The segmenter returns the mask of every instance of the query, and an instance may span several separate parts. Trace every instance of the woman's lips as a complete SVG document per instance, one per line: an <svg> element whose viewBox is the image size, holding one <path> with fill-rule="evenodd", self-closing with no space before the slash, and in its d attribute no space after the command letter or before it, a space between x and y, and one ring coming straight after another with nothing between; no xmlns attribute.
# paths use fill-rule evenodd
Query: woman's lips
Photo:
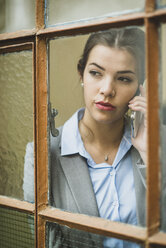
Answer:
<svg viewBox="0 0 166 248"><path fill-rule="evenodd" d="M97 108L103 110L108 111L112 111L116 109L116 107L112 105L111 104L106 102L100 101L101 102L97 102L95 103Z"/></svg>

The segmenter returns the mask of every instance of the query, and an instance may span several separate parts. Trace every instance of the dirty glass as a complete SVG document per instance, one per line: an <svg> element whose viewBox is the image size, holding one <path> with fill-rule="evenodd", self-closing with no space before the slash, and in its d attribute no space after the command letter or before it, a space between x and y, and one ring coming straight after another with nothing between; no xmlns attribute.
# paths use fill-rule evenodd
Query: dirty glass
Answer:
<svg viewBox="0 0 166 248"><path fill-rule="evenodd" d="M165 8L166 6L166 0L156 0L156 8Z"/></svg>
<svg viewBox="0 0 166 248"><path fill-rule="evenodd" d="M26 147L29 142L33 140L33 86L32 63L33 59L32 50L25 51L2 54L0 56L0 95L1 99L0 104L0 110L1 114L0 123L0 194L20 199L23 199L23 184L24 168ZM26 159L27 163L33 162L33 155ZM32 182L33 184L33 177L31 177ZM32 188L28 188L29 192Z"/></svg>
<svg viewBox="0 0 166 248"><path fill-rule="evenodd" d="M0 0L0 33L10 32L14 32L20 30L27 29L31 29L35 27L35 0L9 0Z"/></svg>
<svg viewBox="0 0 166 248"><path fill-rule="evenodd" d="M55 24L65 23L70 22L68 23L79 21L90 20L94 20L97 18L101 19L124 14L132 12L136 12L141 11L144 9L145 0L135 0L137 1L127 0L123 1L119 0L109 1L111 0L102 0L104 1L96 0L90 0L92 1L86 0L81 1L79 0L70 0L72 1L64 0L46 0L47 7L46 10L46 24L47 26Z"/></svg>
<svg viewBox="0 0 166 248"><path fill-rule="evenodd" d="M121 117L124 121L129 140L121 140L116 154L112 161L106 162L104 154L99 163L94 149L92 153L90 147L85 147L88 138L93 136L93 132L83 115L90 113L92 120L101 125L103 131L108 123L112 124L110 119L107 123L107 118L112 118L112 112L107 113L110 117L106 116L105 109L99 111L88 103L97 99L104 99L103 86L109 81L109 90L112 89L112 77L115 84L125 87L127 96L125 107L131 99L140 94L139 90L139 84L144 84L145 76L145 60L144 31L140 28L135 27L133 28L112 29L91 34L48 40L48 63L49 99L52 109L58 110L58 115L54 118L55 113L49 111L50 123L55 122L51 127L49 158L49 189L50 205L72 212L79 212L91 215L98 215L97 211L91 211L96 204L104 206L100 197L110 192L109 205L108 209L104 215L100 214L101 217L113 220L112 217L115 210L115 221L121 221L121 218L117 211L122 205L129 206L129 211L133 212L134 216L130 224L145 226L146 205L145 201L146 189L146 166L142 159L138 156L135 157L135 161L132 168L131 156L136 156L128 153L130 162L128 164L130 173L121 172L121 166L125 161L125 157L117 158L122 145L124 141L126 149L131 147L131 131L135 136L140 124L144 126L143 116L139 111L131 113L126 106ZM103 60L103 49L100 57L98 51L101 46L95 46L87 57L92 56L91 61L86 62L81 57L87 40L90 36L92 41L96 40L96 34L101 43L105 35L110 38L110 48L106 42L101 47L107 50ZM131 192L123 191L129 181L130 182L133 196L126 201L127 197ZM121 49L117 48L117 43L119 38L123 40L125 48ZM125 59L121 64L121 54L117 63L114 62L121 51ZM128 90L134 84L135 85L131 95L128 95ZM108 97L112 103L116 101L111 93ZM94 67L90 69L90 66L95 66L98 62L102 68ZM116 36L116 48L112 44L112 38L114 41ZM124 93L124 87L119 97L117 98L121 99ZM143 95L140 101L147 101ZM100 184L102 189L101 195L98 194L100 188ZM146 149L145 145L146 141L143 140L143 148ZM139 211L138 220L136 216L137 209ZM54 131L59 128L59 135ZM80 67L85 66L82 73ZM136 186L134 190L134 180L136 180ZM129 50L124 50L129 48L129 41L131 46ZM116 55L111 55L116 50ZM119 73L124 74L122 78ZM91 124L91 117L88 118ZM107 183L103 184L106 178ZM81 126L83 121L85 125ZM84 140L84 134L87 134ZM118 177L120 184L116 183L118 181ZM63 126L63 130L59 127ZM108 185L105 189L104 185ZM123 222L127 222L125 218ZM127 78L127 73L130 73ZM127 62L131 59L130 63ZM77 70L78 65L79 73Z"/></svg>
<svg viewBox="0 0 166 248"><path fill-rule="evenodd" d="M166 102L166 69L165 71L166 63L166 56L165 58L166 50L166 24L162 24L161 26L160 33L161 37L160 50L161 57L160 55L161 63L160 80L160 97L159 95L160 103L160 131L161 151L161 178L161 225L161 229L166 232L166 213L165 209L166 203L166 151Z"/></svg>
<svg viewBox="0 0 166 248"><path fill-rule="evenodd" d="M99 248L106 247L117 248L115 247L134 248L143 248L144 246L143 244L139 244L125 240L122 240L108 237L96 234L89 232L83 231L66 226L60 225L56 223L51 223L47 222L46 227L46 248L50 248L54 246L57 247L62 247L83 248L90 247Z"/></svg>
<svg viewBox="0 0 166 248"><path fill-rule="evenodd" d="M22 213L15 210L13 210L6 208L0 207L0 247L7 248L11 247L14 248L33 248L35 247L34 236L34 216L26 213Z"/></svg>

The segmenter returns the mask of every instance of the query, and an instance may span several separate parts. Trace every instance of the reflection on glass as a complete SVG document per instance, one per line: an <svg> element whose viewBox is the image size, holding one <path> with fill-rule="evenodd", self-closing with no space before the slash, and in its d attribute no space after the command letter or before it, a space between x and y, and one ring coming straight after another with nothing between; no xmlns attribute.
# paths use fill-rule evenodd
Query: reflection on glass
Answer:
<svg viewBox="0 0 166 248"><path fill-rule="evenodd" d="M159 8L166 7L166 0L156 0L156 8Z"/></svg>
<svg viewBox="0 0 166 248"><path fill-rule="evenodd" d="M66 247L79 248L92 247L96 248L107 247L115 248L119 247L136 248L142 248L145 246L131 242L122 240L108 237L88 232L75 229L65 226L60 225L55 223L47 223L46 226L46 246L47 248L55 246L56 247Z"/></svg>
<svg viewBox="0 0 166 248"><path fill-rule="evenodd" d="M24 29L30 29L35 27L35 0L11 0L13 1L7 0L0 0L0 33L11 32Z"/></svg>
<svg viewBox="0 0 166 248"><path fill-rule="evenodd" d="M49 60L50 100L53 107L58 110L59 114L55 119L56 127L62 126L57 137L51 136L50 143L50 169L49 173L50 177L50 205L72 212L76 212L100 217L114 221L124 222L129 224L145 226L145 219L146 208L145 204L146 186L146 129L144 125L143 113L139 111L141 107L142 112L146 112L145 88L143 86L145 78L145 60L144 33L141 28L136 28L116 29L112 29L96 33L86 36L72 37L53 40L49 41ZM136 138L131 142L131 132ZM141 90L141 95L139 98L134 96L139 95ZM141 125L142 131L139 130Z"/></svg>
<svg viewBox="0 0 166 248"><path fill-rule="evenodd" d="M23 190L22 186L23 182L24 162L24 158L26 146L29 141L33 140L33 97L32 64L32 51L22 51L24 52L13 53L9 53L4 55L0 54L0 95L1 93L0 110L1 115L0 122L0 194L3 195L14 197L21 199L23 199Z"/></svg>
<svg viewBox="0 0 166 248"><path fill-rule="evenodd" d="M162 163L161 170L161 229L166 232L166 213L165 209L166 203L166 151L166 102L166 69L165 71L166 63L166 56L165 58L166 50L166 24L162 24L161 27L161 33L160 31L161 37L161 47L160 45L161 53L161 67L160 94L160 128L161 148L161 165Z"/></svg>
<svg viewBox="0 0 166 248"><path fill-rule="evenodd" d="M47 12L47 16L46 25L51 25L61 23L70 22L87 19L96 18L106 17L118 15L126 13L139 11L143 10L145 2L144 0L135 0L137 1L127 0L123 1L119 0L109 1L111 0L102 0L104 1L96 0L90 0L92 1L86 0L82 1L74 0L70 1L66 0L48 0L47 2L48 6L47 7L48 11Z"/></svg>
<svg viewBox="0 0 166 248"><path fill-rule="evenodd" d="M0 235L0 247L10 247L14 248L31 247L31 248L35 247L34 240L34 216L29 214L23 213L13 210L8 209L6 208L0 207Z"/></svg>

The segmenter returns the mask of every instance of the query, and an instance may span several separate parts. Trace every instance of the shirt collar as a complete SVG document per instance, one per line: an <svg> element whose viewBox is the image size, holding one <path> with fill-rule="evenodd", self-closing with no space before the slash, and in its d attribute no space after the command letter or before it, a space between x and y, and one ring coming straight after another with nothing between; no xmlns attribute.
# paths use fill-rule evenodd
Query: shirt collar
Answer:
<svg viewBox="0 0 166 248"><path fill-rule="evenodd" d="M61 141L61 155L68 155L75 154L79 152L79 146L81 141L81 137L79 132L79 128L78 126L79 120L81 120L84 114L84 108L80 108L69 120L68 119L65 123L63 127Z"/></svg>

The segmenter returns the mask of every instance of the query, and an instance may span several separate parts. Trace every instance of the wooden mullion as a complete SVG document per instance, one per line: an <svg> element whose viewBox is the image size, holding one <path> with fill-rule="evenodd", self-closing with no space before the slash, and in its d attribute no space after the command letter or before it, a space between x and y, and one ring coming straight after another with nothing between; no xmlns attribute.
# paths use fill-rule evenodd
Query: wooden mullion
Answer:
<svg viewBox="0 0 166 248"><path fill-rule="evenodd" d="M159 149L160 145L159 138L159 115L158 113L159 109L159 105L158 80L159 58L158 35L158 27L156 23L147 19L145 20L146 28L146 66L147 76L146 74L147 82L147 101L148 105L147 114L148 140L147 165L147 227L149 236L158 231L159 225Z"/></svg>
<svg viewBox="0 0 166 248"><path fill-rule="evenodd" d="M162 8L164 9L157 9L155 10L151 13L152 12L148 13L145 14L147 18L148 16L150 18L154 17L166 15L166 8Z"/></svg>
<svg viewBox="0 0 166 248"><path fill-rule="evenodd" d="M106 236L109 236L117 238L125 239L135 242L141 242L143 243L146 239L146 229L143 228L122 223L114 222L100 218L85 215L81 214L65 212L65 211L48 207L47 208L39 212L39 215L44 219L48 221L53 222L81 230L98 234Z"/></svg>
<svg viewBox="0 0 166 248"><path fill-rule="evenodd" d="M37 168L37 197L39 210L43 208L43 206L47 205L47 197L48 187L47 183L48 179L48 173L47 166L48 162L47 151L47 100L47 57L46 40L44 39L37 38L36 47L36 92L36 120L37 130L36 134L37 144L37 159L38 163Z"/></svg>
<svg viewBox="0 0 166 248"><path fill-rule="evenodd" d="M158 245L162 245L166 247L166 233L160 232L157 233L153 235L153 236L149 238L149 244Z"/></svg>
<svg viewBox="0 0 166 248"><path fill-rule="evenodd" d="M24 212L31 214L34 214L35 209L35 205L31 203L28 203L28 202L15 199L4 196L0 196L0 206L11 208L11 209L19 211Z"/></svg>
<svg viewBox="0 0 166 248"><path fill-rule="evenodd" d="M46 74L47 76L46 65L47 56L46 49L46 40L36 37L35 55L34 64L36 78L35 79L36 84L35 110L35 157L35 202L35 241L36 248L45 248L45 222L38 216L38 212L46 206L47 202L48 182L47 184L48 179L47 158L47 81ZM36 0L36 29L38 30L44 27L44 12L45 0Z"/></svg>
<svg viewBox="0 0 166 248"><path fill-rule="evenodd" d="M45 0L36 0L36 29L38 30L45 27Z"/></svg>
<svg viewBox="0 0 166 248"><path fill-rule="evenodd" d="M14 52L18 52L26 50L31 50L32 48L32 44L34 43L30 42L26 42L28 43L24 43L11 45L0 47L0 54Z"/></svg>
<svg viewBox="0 0 166 248"><path fill-rule="evenodd" d="M34 41L32 49L33 51L33 128L34 146L34 183L35 207L35 214L34 219L35 233L34 237L35 241L35 247L37 247L37 179L36 181L37 175L37 140L37 131L36 118L37 114L36 96L37 92L36 75L36 44Z"/></svg>
<svg viewBox="0 0 166 248"><path fill-rule="evenodd" d="M148 13L133 13L116 17L112 17L102 20L93 21L78 23L72 24L60 25L53 27L51 27L44 29L44 1L36 0L36 29L28 30L24 30L10 33L6 33L0 34L0 43L5 42L4 44L7 42L12 42L18 39L30 39L34 38L36 34L39 35L52 36L53 32L60 36L64 33L69 33L69 36L70 35L82 32L83 33L88 32L86 31L91 32L112 27L128 26L133 25L142 25L144 22L144 18L148 17L151 18L166 18L166 9L162 9L154 11L155 12L149 11L146 12Z"/></svg>
<svg viewBox="0 0 166 248"><path fill-rule="evenodd" d="M56 25L56 26L38 30L37 35L40 36L44 36L48 38L52 38L55 36L66 36L79 34L83 34L100 30L116 27L132 26L135 25L139 26L143 25L146 18L150 19L154 19L160 21L166 21L166 9L159 9L161 10L156 10L145 13L134 13L126 15L124 15L116 17L112 17L102 20L98 20L87 22L83 22L78 24L77 22L73 24L60 25Z"/></svg>
<svg viewBox="0 0 166 248"><path fill-rule="evenodd" d="M33 30L25 30L14 32L8 33L4 33L0 34L0 42L3 41L7 42L9 40L20 39L24 39L22 38L26 39L27 37L27 40L30 36L30 38L35 36L36 32L36 29L31 29Z"/></svg>
<svg viewBox="0 0 166 248"><path fill-rule="evenodd" d="M37 166L36 171L36 202L37 236L37 248L45 247L45 226L43 226L43 222L37 212L45 208L48 203L47 195L48 189L48 157L47 152L48 154L47 147L47 69L47 57L46 40L38 37L36 39L36 142L37 140L36 149Z"/></svg>
<svg viewBox="0 0 166 248"><path fill-rule="evenodd" d="M46 39L41 39L37 37L36 40L36 83L37 81L36 88L36 156L36 171L35 169L36 179L36 211L36 247L45 247L45 222L38 215L38 211L44 208L47 204L48 180L48 171L47 164L48 166L47 149L47 81L46 74L47 76L46 66L47 62L46 43ZM45 28L45 0L36 0L36 29L39 30Z"/></svg>
<svg viewBox="0 0 166 248"><path fill-rule="evenodd" d="M76 22L75 24L57 25L58 26L51 27L44 29L40 29L37 33L38 36L46 36L44 37L50 38L56 35L57 36L69 35L82 34L90 32L95 32L95 31L107 29L113 27L133 26L134 25L143 25L144 23L145 14L143 13L133 13L135 14L121 15L123 16L114 17L106 18L108 19L86 22L82 22L81 24Z"/></svg>
<svg viewBox="0 0 166 248"><path fill-rule="evenodd" d="M153 20L157 22L166 22L166 8L164 9L155 10L154 12L153 12L146 14L146 18L152 19Z"/></svg>
<svg viewBox="0 0 166 248"><path fill-rule="evenodd" d="M152 12L155 10L155 0L146 0L145 5L145 10L147 13Z"/></svg>

